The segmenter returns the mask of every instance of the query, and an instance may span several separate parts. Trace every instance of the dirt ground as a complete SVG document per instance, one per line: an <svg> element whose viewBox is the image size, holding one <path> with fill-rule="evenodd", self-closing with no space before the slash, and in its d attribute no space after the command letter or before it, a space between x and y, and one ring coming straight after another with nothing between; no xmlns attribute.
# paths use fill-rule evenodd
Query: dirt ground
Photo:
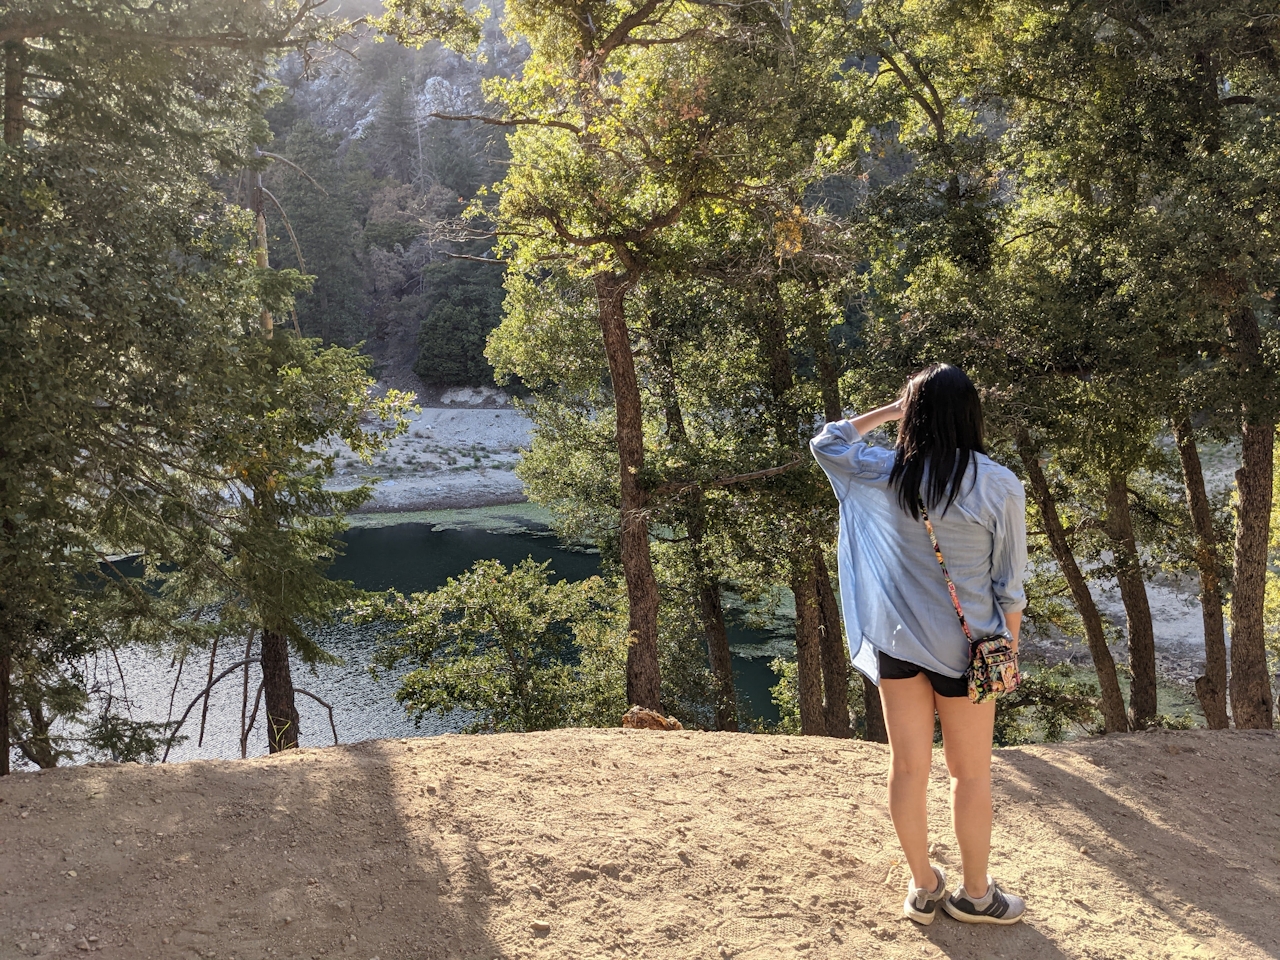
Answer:
<svg viewBox="0 0 1280 960"><path fill-rule="evenodd" d="M1280 737L1269 733L1151 732L1065 745L999 750L994 768L997 809L993 874L1030 901L1027 922L1013 927L966 927L943 916L926 929L900 917L905 880L884 800L886 749L862 742L727 734L574 730L537 734L378 741L251 760L72 768L0 780L0 957L94 953L123 958L392 958L479 960L518 958L934 958L1019 960L1278 957L1280 949ZM957 874L958 860L946 813L947 780L938 754L930 790L937 859Z"/></svg>

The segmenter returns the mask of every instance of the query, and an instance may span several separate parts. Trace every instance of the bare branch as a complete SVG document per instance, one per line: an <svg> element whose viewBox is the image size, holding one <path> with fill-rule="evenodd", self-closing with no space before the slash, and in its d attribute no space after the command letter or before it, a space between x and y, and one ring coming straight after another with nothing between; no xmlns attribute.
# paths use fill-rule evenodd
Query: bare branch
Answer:
<svg viewBox="0 0 1280 960"><path fill-rule="evenodd" d="M327 709L333 735L335 746L339 744L339 740L334 721L333 709L331 705L319 697L305 689L294 687L293 692L297 694L301 694L309 697Z"/></svg>
<svg viewBox="0 0 1280 960"><path fill-rule="evenodd" d="M208 691L211 687L214 668L216 659L219 637L215 635L211 649L208 671L209 684L206 688L198 738L197 747L202 746L204 733L206 728L207 715L209 704L209 700Z"/></svg>
<svg viewBox="0 0 1280 960"><path fill-rule="evenodd" d="M257 153L264 156L283 162L309 181L318 190L325 196L329 196L328 192L316 182L314 178L299 166L290 160L280 155L258 149Z"/></svg>
<svg viewBox="0 0 1280 960"><path fill-rule="evenodd" d="M242 758L247 757L247 747L248 737L254 725L260 702L263 688L262 682L259 682L255 696L253 710L249 717L248 724L243 731L241 739L241 748Z"/></svg>
<svg viewBox="0 0 1280 960"><path fill-rule="evenodd" d="M454 121L475 121L489 125L507 127L523 126L527 125L560 128L580 135L584 132L583 128L566 121L540 118L500 118L474 114L462 115L433 112L426 115L431 118Z"/></svg>
<svg viewBox="0 0 1280 960"><path fill-rule="evenodd" d="M305 263L299 243L290 221L282 205L267 188L261 187L261 192L271 200L280 214L287 232L293 244L301 272L306 273Z"/></svg>
<svg viewBox="0 0 1280 960"><path fill-rule="evenodd" d="M454 259L465 260L502 266L504 266L509 262L503 259L461 254L445 253L445 256Z"/></svg>
<svg viewBox="0 0 1280 960"><path fill-rule="evenodd" d="M781 465L745 473L718 478L706 481L673 482L660 485L653 490L653 494L678 494L695 489L705 490L711 488L722 487L778 475L794 469L806 463L807 458L799 458Z"/></svg>
<svg viewBox="0 0 1280 960"><path fill-rule="evenodd" d="M178 732L195 706L204 698L208 696L214 686L237 669L241 668L248 662L260 662L260 660L251 660L249 661L239 661L233 664L211 681L190 703L175 727L170 733L162 759L161 763L167 762L168 755Z"/></svg>

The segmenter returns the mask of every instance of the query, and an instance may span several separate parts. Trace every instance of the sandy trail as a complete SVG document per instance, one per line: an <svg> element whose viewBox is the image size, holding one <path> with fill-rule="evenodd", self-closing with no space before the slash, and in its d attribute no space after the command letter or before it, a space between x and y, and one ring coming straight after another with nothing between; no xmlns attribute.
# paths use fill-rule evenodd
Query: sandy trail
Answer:
<svg viewBox="0 0 1280 960"><path fill-rule="evenodd" d="M860 742L746 735L573 730L538 734L381 741L244 761L195 762L161 767L79 767L0 780L0 956L79 955L87 948L113 957L485 960L516 958L919 958L1055 960L1066 958L1263 958L1280 956L1280 801L1280 737L1269 733L1151 732L1065 745L1001 750L995 764L997 819L993 874L1030 901L1028 922L1011 928L966 927L943 916L926 929L899 916L905 880L884 802L885 748ZM938 754L932 776L931 813L938 859L956 874L959 865L945 810L946 777Z"/></svg>

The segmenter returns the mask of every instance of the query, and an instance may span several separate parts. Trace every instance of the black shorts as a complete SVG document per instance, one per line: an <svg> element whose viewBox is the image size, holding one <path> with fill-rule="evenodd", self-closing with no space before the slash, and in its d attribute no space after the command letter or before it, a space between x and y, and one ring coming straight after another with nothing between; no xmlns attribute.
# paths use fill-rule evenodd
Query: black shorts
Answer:
<svg viewBox="0 0 1280 960"><path fill-rule="evenodd" d="M968 685L966 679L950 677L890 656L881 651L878 655L881 680L909 679L919 674L923 673L938 696L950 698L968 697Z"/></svg>

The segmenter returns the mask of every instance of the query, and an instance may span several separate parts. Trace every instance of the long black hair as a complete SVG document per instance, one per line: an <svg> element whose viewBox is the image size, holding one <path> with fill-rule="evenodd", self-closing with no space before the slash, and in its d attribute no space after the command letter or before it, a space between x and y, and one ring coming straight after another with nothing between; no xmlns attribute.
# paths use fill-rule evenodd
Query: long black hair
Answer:
<svg viewBox="0 0 1280 960"><path fill-rule="evenodd" d="M903 407L890 483L895 488L899 505L914 518L919 518L918 500L922 495L929 508L934 508L945 499L944 514L958 496L963 481L975 454L985 454L980 398L974 384L962 370L949 364L934 364L912 377L905 386L902 395ZM921 489L927 468L927 490Z"/></svg>

